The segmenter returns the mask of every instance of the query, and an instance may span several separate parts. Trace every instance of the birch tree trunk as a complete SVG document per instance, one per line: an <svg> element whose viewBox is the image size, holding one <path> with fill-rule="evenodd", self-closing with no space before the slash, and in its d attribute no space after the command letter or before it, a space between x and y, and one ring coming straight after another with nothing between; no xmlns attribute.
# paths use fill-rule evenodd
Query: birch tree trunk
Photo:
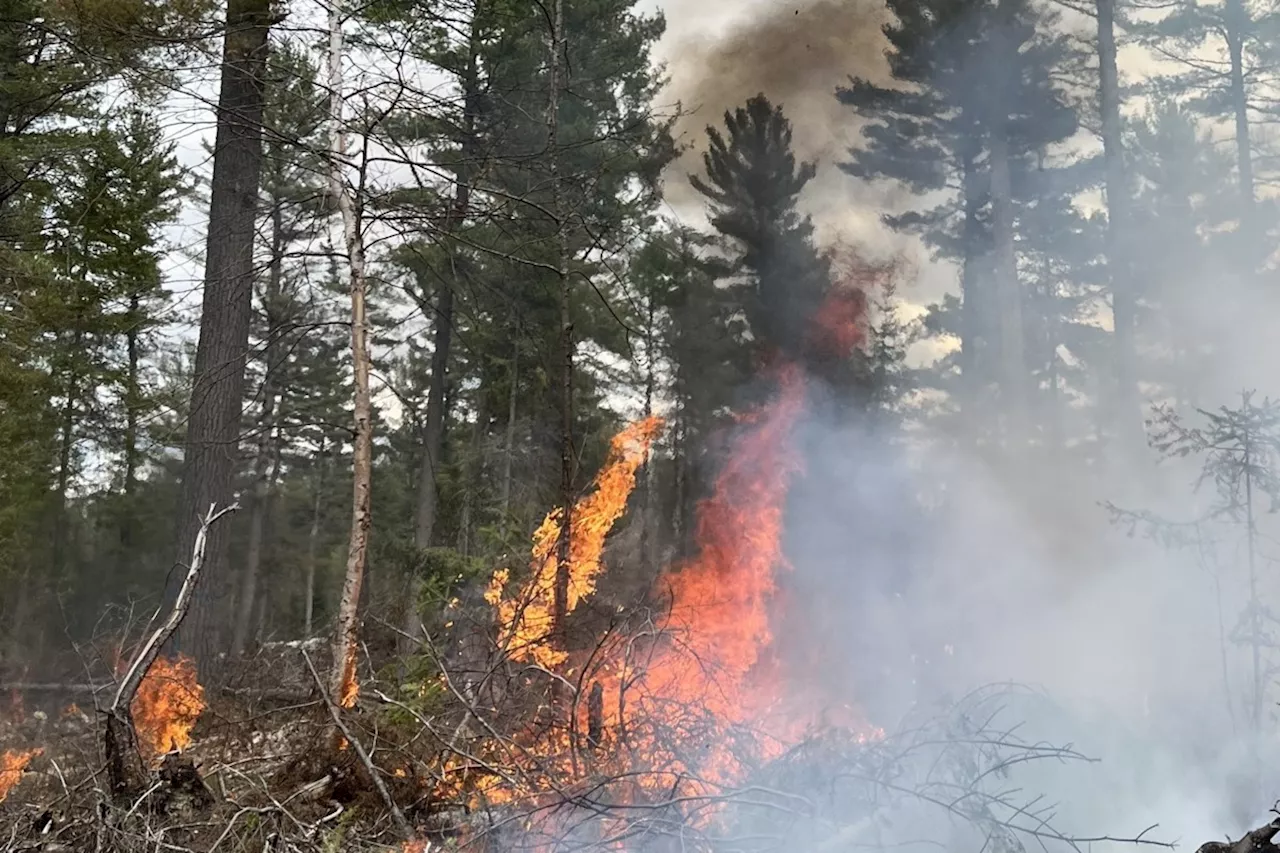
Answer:
<svg viewBox="0 0 1280 853"><path fill-rule="evenodd" d="M371 523L372 415L370 384L370 358L366 309L366 276L360 204L346 178L347 133L344 122L343 66L344 50L343 30L344 8L335 0L329 14L330 49L329 53L330 117L331 121L329 174L330 192L340 212L349 269L351 308L352 363L354 376L353 473L353 498L351 530L344 582L338 610L329 687L330 698L336 706L349 707L355 702L358 690L355 673L358 639L358 608L365 572L369 531Z"/></svg>

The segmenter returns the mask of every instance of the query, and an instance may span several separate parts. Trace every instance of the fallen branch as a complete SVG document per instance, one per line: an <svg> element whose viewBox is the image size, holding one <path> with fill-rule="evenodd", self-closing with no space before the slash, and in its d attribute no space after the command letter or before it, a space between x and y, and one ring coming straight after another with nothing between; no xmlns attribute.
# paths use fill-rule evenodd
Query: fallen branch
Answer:
<svg viewBox="0 0 1280 853"><path fill-rule="evenodd" d="M1198 848L1197 853L1280 853L1280 849L1273 840L1280 831L1280 815L1269 823L1247 833L1240 839L1236 841L1221 842L1213 841L1204 843Z"/></svg>
<svg viewBox="0 0 1280 853"><path fill-rule="evenodd" d="M326 692L324 683L305 649L300 649L302 656L319 690L324 704L335 725L360 760L388 810L397 830L405 841L413 840L415 835L405 816L396 803L381 777L371 758L343 721L339 709Z"/></svg>
<svg viewBox="0 0 1280 853"><path fill-rule="evenodd" d="M217 511L216 505L211 505L197 535L189 567L172 609L165 621L154 631L136 655L120 681L112 703L106 710L105 754L112 791L119 797L124 797L141 787L147 775L143 769L132 718L131 706L141 684L163 648L176 631L188 611L204 562L208 533L213 524L240 507L236 503Z"/></svg>

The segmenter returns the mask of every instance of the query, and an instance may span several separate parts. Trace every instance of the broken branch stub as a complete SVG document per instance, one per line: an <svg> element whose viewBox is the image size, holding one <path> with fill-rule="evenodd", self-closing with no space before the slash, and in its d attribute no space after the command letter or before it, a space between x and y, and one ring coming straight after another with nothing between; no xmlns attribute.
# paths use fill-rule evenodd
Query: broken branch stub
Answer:
<svg viewBox="0 0 1280 853"><path fill-rule="evenodd" d="M195 542L188 570L171 611L165 620L150 636L138 652L121 679L111 703L105 711L106 725L104 749L112 793L119 797L126 797L146 786L147 775L137 741L131 707L138 690L164 646L175 633L188 611L203 567L209 529L225 516L238 510L238 502L219 510L213 504L203 520Z"/></svg>

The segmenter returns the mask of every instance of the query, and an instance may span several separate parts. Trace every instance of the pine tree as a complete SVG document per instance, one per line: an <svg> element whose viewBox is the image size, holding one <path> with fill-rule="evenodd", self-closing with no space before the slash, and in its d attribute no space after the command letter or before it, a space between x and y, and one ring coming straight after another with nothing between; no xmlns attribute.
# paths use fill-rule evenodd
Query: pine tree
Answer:
<svg viewBox="0 0 1280 853"><path fill-rule="evenodd" d="M936 255L960 263L960 300L942 306L933 327L956 333L961 348L953 363L959 374L949 384L962 403L973 404L993 382L1000 387L1010 419L1028 402L1024 307L1026 302L1019 246L1027 235L1027 212L1039 202L1036 193L1047 150L1076 132L1076 114L1053 74L1070 56L1068 40L1054 25L1056 16L1037 4L1020 0L985 0L979 4L944 0L922 3L890 1L896 21L885 29L892 47L890 71L898 85L880 86L856 78L838 92L839 99L869 120L863 131L864 145L853 149L843 168L855 177L898 184L918 195L950 190L949 197L934 206L885 218L891 228L920 236Z"/></svg>
<svg viewBox="0 0 1280 853"><path fill-rule="evenodd" d="M1236 268L1249 275L1257 271L1271 253L1265 237L1275 223L1273 206L1258 200L1258 162L1253 129L1270 100L1264 88L1275 67L1274 33L1280 14L1273 5L1255 0L1229 0L1212 4L1183 0L1167 5L1138 0L1133 3L1139 11L1149 7L1164 12L1154 22L1146 15L1129 23L1140 39L1166 57L1181 62L1184 70L1155 81L1152 87L1162 94L1183 98L1194 114L1211 121L1228 120L1233 130L1236 196L1235 220L1239 223L1233 251Z"/></svg>
<svg viewBox="0 0 1280 853"><path fill-rule="evenodd" d="M284 434L279 419L291 406L292 384L287 381L289 354L303 336L315 333L304 325L303 289L309 273L305 252L319 243L327 221L318 199L323 197L322 160L315 153L325 112L323 100L316 87L316 68L304 52L288 44L272 57L266 93L264 157L261 192L265 230L265 275L260 277L256 329L257 414L251 428L251 485L248 512L248 529L230 650L237 658L245 652L253 629L253 618L261 598L259 587L266 526L280 470Z"/></svg>
<svg viewBox="0 0 1280 853"><path fill-rule="evenodd" d="M255 225L262 158L262 119L268 35L275 15L268 0L231 0L227 8L218 121L214 155L201 320L184 460L183 491L178 510L179 537L175 561L187 562L203 521L212 506L231 506L245 382L244 375L252 313L253 256ZM218 653L222 650L221 629L228 585L226 524L210 531L203 577L187 615L175 637L175 647L195 658L206 680L220 678ZM182 576L176 572L168 596L173 601Z"/></svg>
<svg viewBox="0 0 1280 853"><path fill-rule="evenodd" d="M782 111L761 94L724 116L726 134L708 126L709 149L704 155L705 176L691 175L691 185L710 201L712 226L733 243L732 272L745 274L748 281L733 286L752 337L762 349L757 357L773 350L792 359L801 356L807 324L815 314L829 283L829 269L812 243L812 224L795 211L799 194L816 173L813 163L797 163L791 148L791 126Z"/></svg>

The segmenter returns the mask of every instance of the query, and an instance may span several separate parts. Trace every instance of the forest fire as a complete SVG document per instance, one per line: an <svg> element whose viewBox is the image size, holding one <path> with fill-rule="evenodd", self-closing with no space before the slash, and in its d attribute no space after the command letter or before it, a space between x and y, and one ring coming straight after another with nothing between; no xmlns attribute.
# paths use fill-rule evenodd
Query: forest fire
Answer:
<svg viewBox="0 0 1280 853"><path fill-rule="evenodd" d="M141 683L132 703L131 710L140 745L153 761L172 751L185 749L191 743L191 732L205 706L203 688L197 681L195 664L189 657L179 656L175 659L157 658Z"/></svg>
<svg viewBox="0 0 1280 853"><path fill-rule="evenodd" d="M588 698L574 699L564 728L531 727L518 741L548 778L519 792L498 777L480 777L476 788L490 804L546 794L585 774L627 780L613 795L630 802L666 797L707 798L745 779L752 767L778 757L820 719L818 708L791 708L781 725L767 722L787 694L785 667L771 654L777 571L787 566L782 549L785 503L791 477L802 467L790 437L805 410L805 379L799 367L786 364L775 372L778 388L775 400L740 418L739 432L710 496L697 507L695 554L662 573L652 598L668 602L668 619L646 638L582 652L550 647L549 635L558 515L550 515L533 540L537 571L516 600L500 599L509 577L497 572L486 597L498 610L509 657L534 660L568 678L578 678ZM625 506L643 450L660 425L651 418L626 428L614 441L614 455L598 481L600 489L581 503L577 512L592 520L572 528L573 605L594 591L604 537ZM833 328L841 342L849 339L843 313ZM690 819L701 822L716 811L704 806ZM851 725L864 737L875 733L857 719Z"/></svg>
<svg viewBox="0 0 1280 853"><path fill-rule="evenodd" d="M743 418L744 429L717 480L714 492L697 510L697 553L690 561L664 572L657 592L670 600L668 640L642 663L621 662L605 689L607 725L625 732L629 741L645 742L651 759L667 752L660 771L666 774L694 774L715 784L731 784L741 773L725 735L735 726L753 723L780 689L765 659L772 640L769 606L775 587L775 570L785 565L781 544L783 509L790 477L799 470L800 461L788 441L804 406L804 383L798 370L789 366L779 372L779 397L770 405ZM709 754L695 766L661 743L671 738L703 736L712 732L695 733L709 725L715 732ZM776 748L766 748L761 759L777 753Z"/></svg>
<svg viewBox="0 0 1280 853"><path fill-rule="evenodd" d="M606 536L626 508L628 498L635 485L636 472L648 457L649 449L663 426L661 418L651 416L630 425L612 439L609 457L594 482L594 491L574 506L572 518L572 539L570 547L570 571L566 612L572 612L581 601L593 594L602 568L601 557ZM556 549L561 529L562 509L556 509L547 515L533 536L533 574L518 597L504 600L502 596L509 579L505 569L495 573L484 598L497 609L502 632L499 641L513 659L535 661L548 669L562 663L569 657L565 651L547 642L552 629L555 591Z"/></svg>
<svg viewBox="0 0 1280 853"><path fill-rule="evenodd" d="M23 751L7 750L0 755L0 802L4 801L13 788L17 785L30 762L42 753L42 748Z"/></svg>

